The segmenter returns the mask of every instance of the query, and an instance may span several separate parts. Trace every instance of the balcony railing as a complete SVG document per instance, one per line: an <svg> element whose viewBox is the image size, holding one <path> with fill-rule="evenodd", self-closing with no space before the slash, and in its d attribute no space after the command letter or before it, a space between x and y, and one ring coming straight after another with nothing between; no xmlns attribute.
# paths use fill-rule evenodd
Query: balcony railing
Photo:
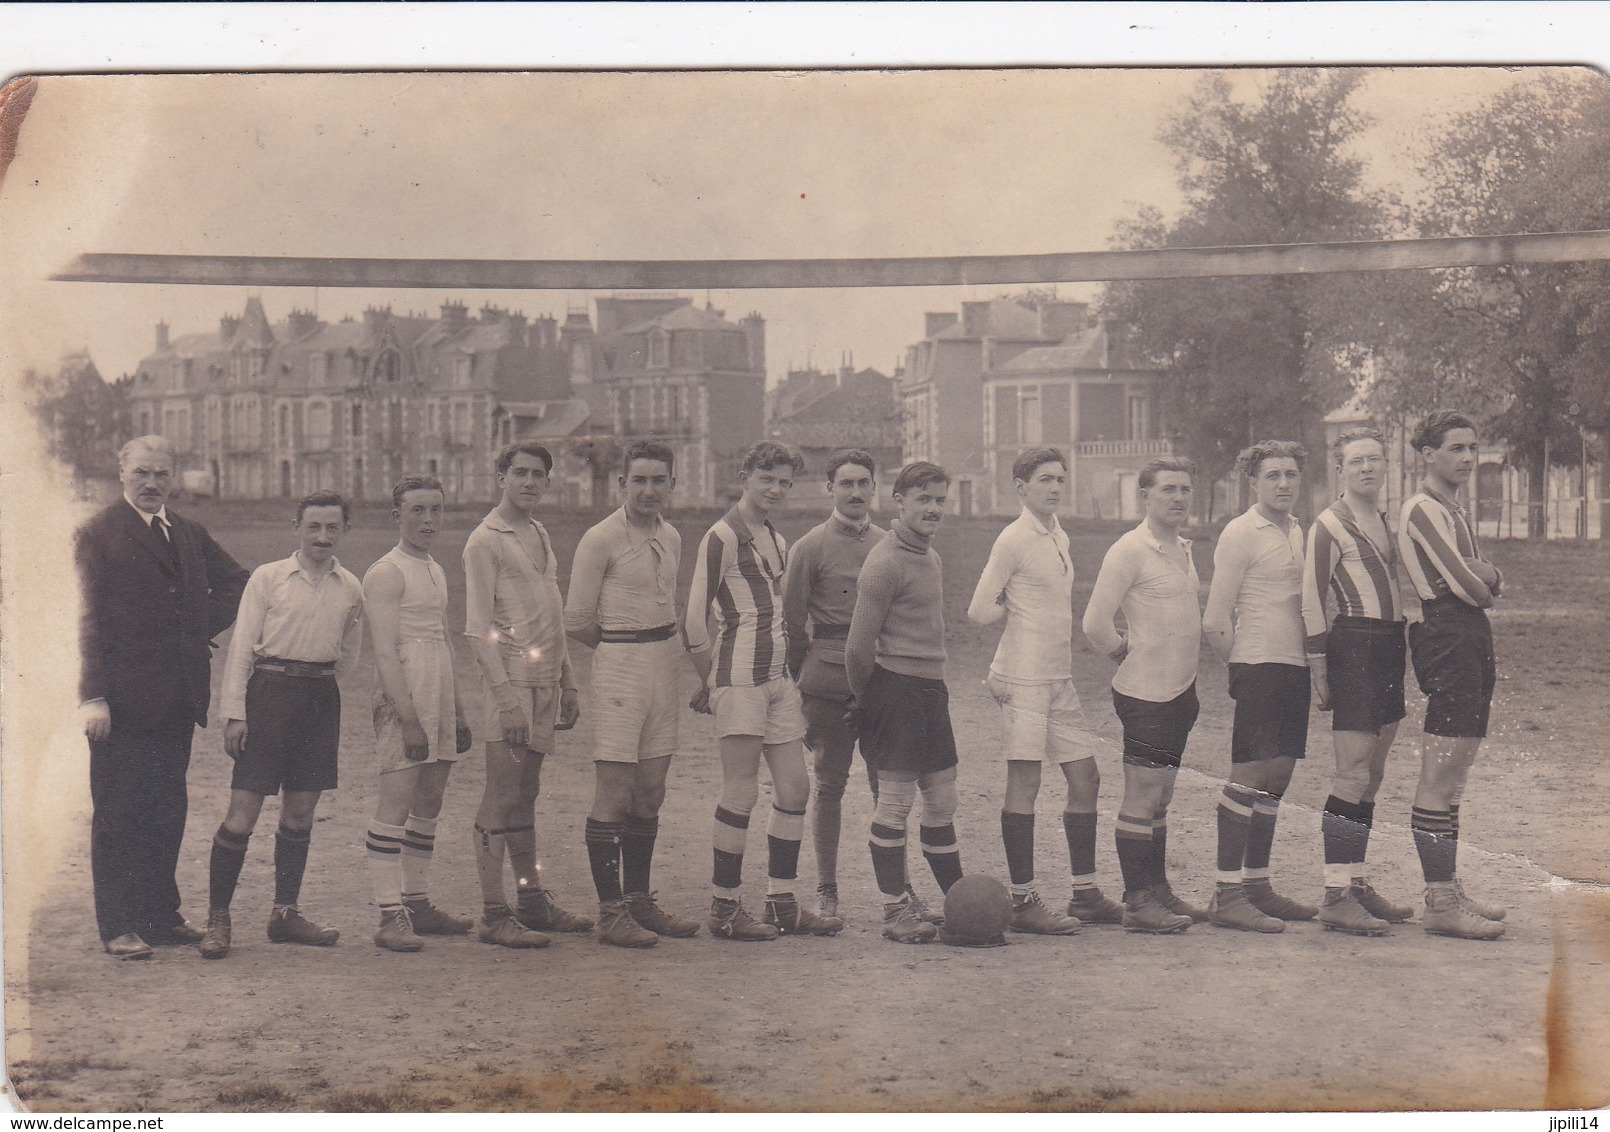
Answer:
<svg viewBox="0 0 1610 1132"><path fill-rule="evenodd" d="M620 424L620 435L625 436L640 436L644 437L667 436L693 436L696 431L695 422L685 418L676 419L657 424L645 419L630 419L622 416Z"/></svg>
<svg viewBox="0 0 1610 1132"><path fill-rule="evenodd" d="M1104 440L1076 442L1072 447L1074 456L1105 457L1148 457L1169 455L1173 453L1172 442L1166 439L1146 439L1142 440Z"/></svg>

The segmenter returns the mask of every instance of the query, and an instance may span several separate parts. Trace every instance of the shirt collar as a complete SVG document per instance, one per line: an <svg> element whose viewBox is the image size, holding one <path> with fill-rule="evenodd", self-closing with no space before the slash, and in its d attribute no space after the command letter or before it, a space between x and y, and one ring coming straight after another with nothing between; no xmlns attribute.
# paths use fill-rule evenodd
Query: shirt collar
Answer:
<svg viewBox="0 0 1610 1132"><path fill-rule="evenodd" d="M1059 517L1053 513L1049 527L1041 521L1026 505L1021 509L1020 518L1037 533L1048 535L1054 535L1063 533Z"/></svg>
<svg viewBox="0 0 1610 1132"><path fill-rule="evenodd" d="M1135 529L1145 543L1160 553L1164 553L1164 544L1152 534L1147 521L1144 517ZM1176 535L1177 543L1188 549L1192 544L1192 540Z"/></svg>
<svg viewBox="0 0 1610 1132"><path fill-rule="evenodd" d="M482 524L496 531L513 534L517 533L516 528L505 520L495 507L483 520ZM527 522L534 526L540 525L533 519L528 519Z"/></svg>
<svg viewBox="0 0 1610 1132"><path fill-rule="evenodd" d="M755 535L752 529L740 515L735 505L725 514L724 519L733 530L740 542L754 543ZM775 542L776 536L776 530L767 518L762 524L771 534Z"/></svg>
<svg viewBox="0 0 1610 1132"><path fill-rule="evenodd" d="M1463 513L1463 509L1457 499L1443 494L1432 486L1430 481L1428 477L1421 481L1421 490L1426 494L1453 512Z"/></svg>
<svg viewBox="0 0 1610 1132"><path fill-rule="evenodd" d="M656 542L660 540L665 526L665 521L662 516L656 515L656 523L654 528L651 532L645 533L638 527L631 522L623 505L617 512L625 529L631 546L635 548L650 542Z"/></svg>
<svg viewBox="0 0 1610 1132"><path fill-rule="evenodd" d="M300 573L305 577L312 578L336 575L340 567L339 559L332 556L329 567L322 575L315 575L303 568L299 550L291 554L287 560L290 565L288 576Z"/></svg>
<svg viewBox="0 0 1610 1132"><path fill-rule="evenodd" d="M865 534L871 525L870 513L858 523L842 515L835 506L829 518L847 533L858 535Z"/></svg>
<svg viewBox="0 0 1610 1132"><path fill-rule="evenodd" d="M128 504L149 528L154 518L160 518L171 527L171 519L167 514L165 504L155 514L146 512L138 507L126 496L122 496Z"/></svg>
<svg viewBox="0 0 1610 1132"><path fill-rule="evenodd" d="M891 531L897 539L903 548L915 553L924 554L929 552L931 540L921 537L898 518L891 523Z"/></svg>

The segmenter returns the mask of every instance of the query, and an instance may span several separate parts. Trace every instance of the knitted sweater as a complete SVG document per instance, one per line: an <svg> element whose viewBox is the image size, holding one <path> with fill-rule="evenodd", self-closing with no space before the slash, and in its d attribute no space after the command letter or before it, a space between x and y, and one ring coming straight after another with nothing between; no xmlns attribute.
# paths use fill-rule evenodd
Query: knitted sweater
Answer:
<svg viewBox="0 0 1610 1132"><path fill-rule="evenodd" d="M846 647L846 672L853 693L860 698L877 664L895 673L943 680L945 658L941 565L938 553L925 540L896 519L890 532L869 552L858 579L856 600Z"/></svg>

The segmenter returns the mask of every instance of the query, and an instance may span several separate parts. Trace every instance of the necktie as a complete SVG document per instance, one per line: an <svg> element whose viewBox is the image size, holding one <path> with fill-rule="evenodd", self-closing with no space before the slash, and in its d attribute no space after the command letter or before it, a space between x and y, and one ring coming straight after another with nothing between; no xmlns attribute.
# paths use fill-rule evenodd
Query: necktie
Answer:
<svg viewBox="0 0 1610 1132"><path fill-rule="evenodd" d="M159 515L155 515L152 520L152 527L163 537L164 541L171 545L171 535L169 531L167 522Z"/></svg>

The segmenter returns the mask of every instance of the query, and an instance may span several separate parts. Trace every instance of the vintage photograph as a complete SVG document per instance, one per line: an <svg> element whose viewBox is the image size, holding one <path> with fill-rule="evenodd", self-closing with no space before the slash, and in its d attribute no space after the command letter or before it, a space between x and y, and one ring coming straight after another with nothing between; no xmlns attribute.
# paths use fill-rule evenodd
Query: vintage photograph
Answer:
<svg viewBox="0 0 1610 1132"><path fill-rule="evenodd" d="M1610 1102L1610 847L1602 822L1610 701L1610 80L1592 68L1542 65L465 73L39 74L0 87L0 287L5 1066L14 1104L31 1112L1246 1111L1580 1109Z"/></svg>

